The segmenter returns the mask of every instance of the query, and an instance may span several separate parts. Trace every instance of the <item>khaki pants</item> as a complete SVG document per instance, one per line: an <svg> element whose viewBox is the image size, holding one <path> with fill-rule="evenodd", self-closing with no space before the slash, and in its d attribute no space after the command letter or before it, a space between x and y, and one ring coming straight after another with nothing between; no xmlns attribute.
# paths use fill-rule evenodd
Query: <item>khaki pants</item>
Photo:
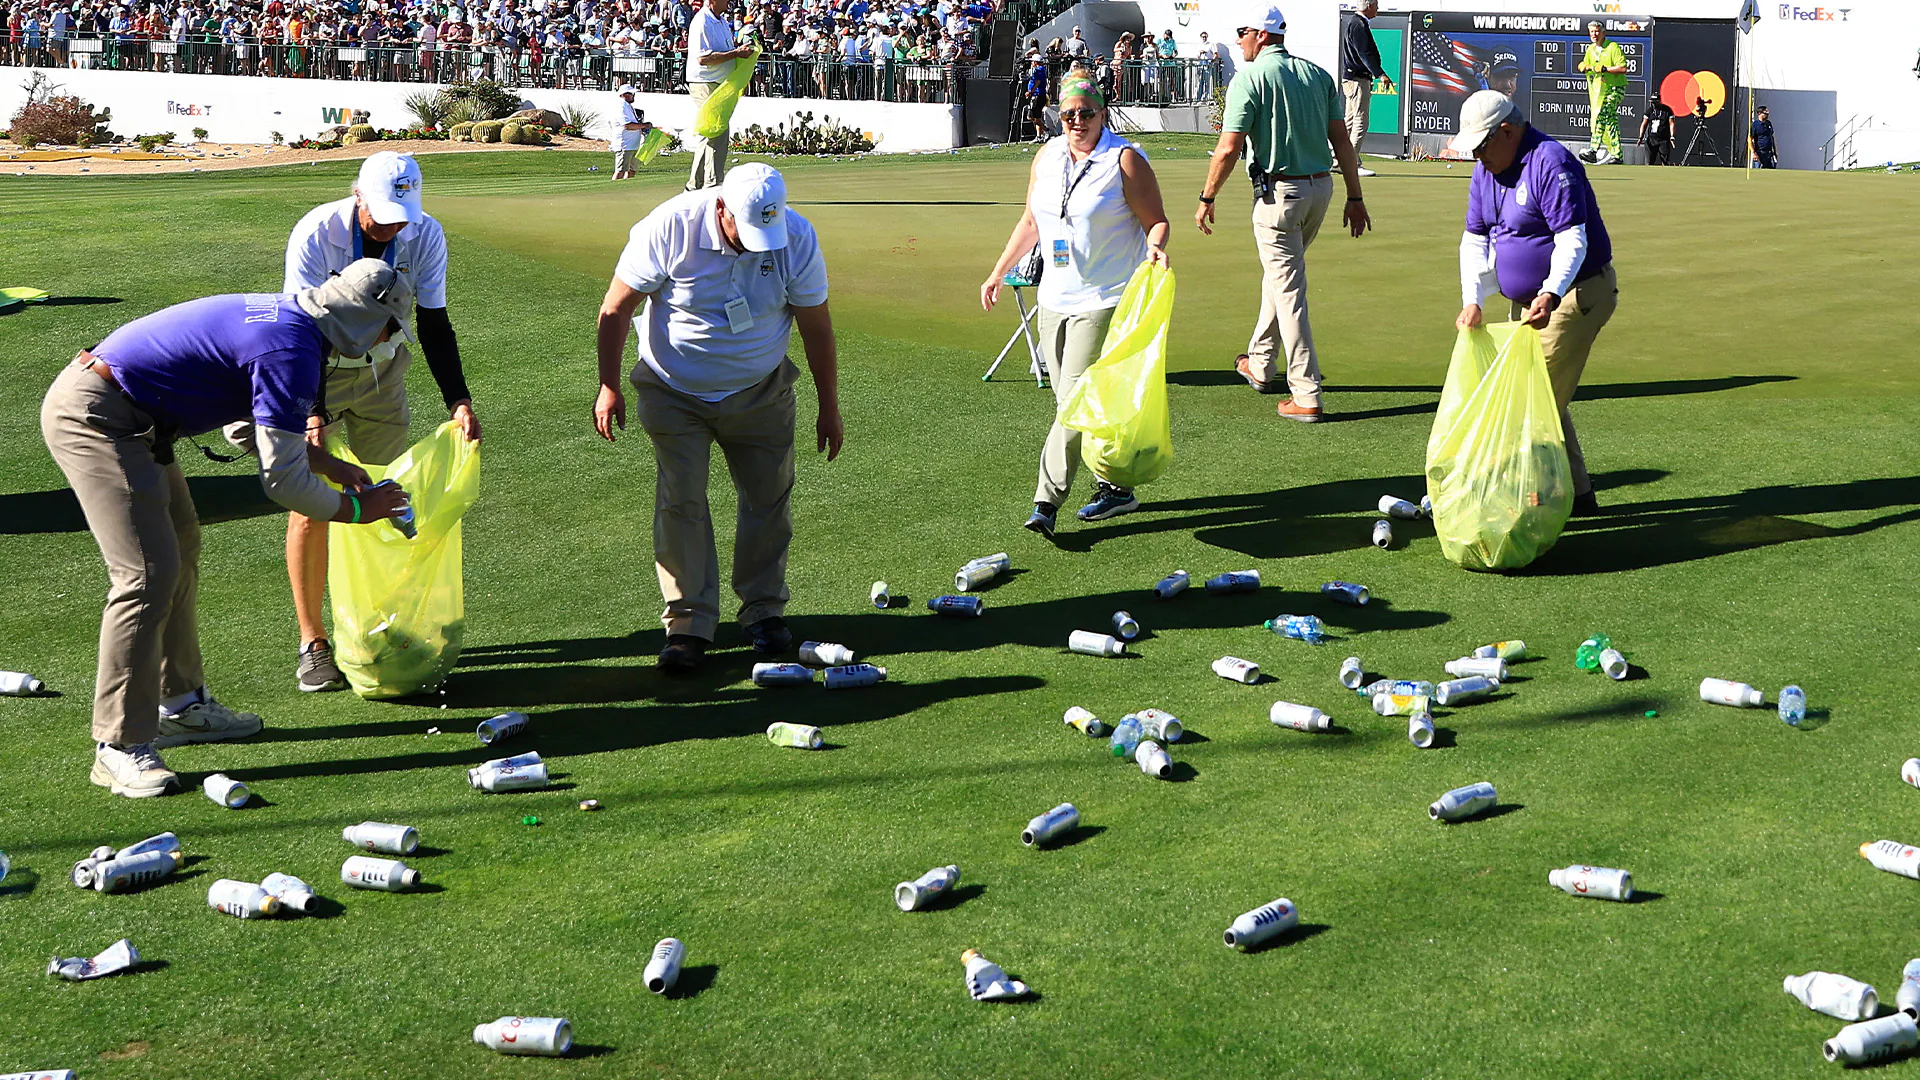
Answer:
<svg viewBox="0 0 1920 1080"><path fill-rule="evenodd" d="M613 153L614 159L614 172L619 173L630 173L636 171L638 149L615 149Z"/></svg>
<svg viewBox="0 0 1920 1080"><path fill-rule="evenodd" d="M1611 318L1617 307L1617 276L1611 264L1601 273L1577 283L1562 300L1540 334L1547 370L1559 410L1571 467L1574 493L1582 495L1593 490L1568 408L1574 396L1596 336ZM1513 300L1510 315L1518 321L1527 305Z"/></svg>
<svg viewBox="0 0 1920 1080"><path fill-rule="evenodd" d="M178 463L161 466L156 460L156 434L154 419L77 359L57 376L42 404L41 425L46 445L74 491L107 565L110 585L99 638L92 730L94 740L129 745L150 742L157 734L160 700L197 690L205 684L196 615L200 528L184 475Z"/></svg>
<svg viewBox="0 0 1920 1080"><path fill-rule="evenodd" d="M784 577L792 532L790 502L795 472L795 365L785 360L761 383L714 403L669 390L643 362L635 367L632 380L638 420L653 443L657 467L654 533L656 569L665 604L662 619L668 633L714 640L719 622L717 553L708 499L710 449L718 442L738 494L732 584L741 604L737 619L742 626L783 614L790 595Z"/></svg>
<svg viewBox="0 0 1920 1080"><path fill-rule="evenodd" d="M687 136L693 156L689 179L684 190L690 191L719 185L725 176L730 145L730 130L725 130L711 139L694 134L689 127ZM688 90L696 117L700 108L718 84L702 82L688 82Z"/></svg>
<svg viewBox="0 0 1920 1080"><path fill-rule="evenodd" d="M1295 404L1317 409L1322 380L1309 324L1305 254L1325 219L1334 190L1331 175L1293 182L1275 179L1271 198L1256 198L1253 209L1253 232L1263 271L1260 313L1248 349L1250 371L1256 380L1265 384L1277 378L1276 360L1280 352L1286 353L1286 378Z"/></svg>
<svg viewBox="0 0 1920 1080"><path fill-rule="evenodd" d="M1368 126L1373 81L1369 80L1344 80L1342 85L1345 104L1344 116L1351 142L1357 155Z"/></svg>
<svg viewBox="0 0 1920 1080"><path fill-rule="evenodd" d="M324 405L331 422L322 430L329 436L342 436L355 457L363 463L386 465L408 449L410 410L404 381L411 364L411 354L406 344L398 342L391 357L364 367L335 367L326 373L324 385Z"/></svg>
<svg viewBox="0 0 1920 1080"><path fill-rule="evenodd" d="M1099 356L1115 307L1077 315L1061 314L1041 306L1037 320L1040 345L1056 398L1056 409L1063 404L1083 374ZM1060 507L1070 494L1073 478L1081 462L1082 432L1061 426L1056 416L1045 442L1034 501Z"/></svg>

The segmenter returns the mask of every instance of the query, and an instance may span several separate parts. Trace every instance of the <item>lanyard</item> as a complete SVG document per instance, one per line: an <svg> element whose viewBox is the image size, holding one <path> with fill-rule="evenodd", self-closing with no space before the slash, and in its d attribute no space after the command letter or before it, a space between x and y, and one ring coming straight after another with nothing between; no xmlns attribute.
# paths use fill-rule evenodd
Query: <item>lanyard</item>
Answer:
<svg viewBox="0 0 1920 1080"><path fill-rule="evenodd" d="M1071 152L1063 147L1063 189L1059 216L1064 223L1069 217L1067 209L1069 199L1080 182L1086 177L1094 163L1093 156L1091 152L1076 176L1073 174Z"/></svg>
<svg viewBox="0 0 1920 1080"><path fill-rule="evenodd" d="M352 213L352 260L357 261L363 257L363 235L359 220L359 212L357 206ZM396 266L396 249L399 238L397 234L392 240L388 241L381 257L391 267Z"/></svg>

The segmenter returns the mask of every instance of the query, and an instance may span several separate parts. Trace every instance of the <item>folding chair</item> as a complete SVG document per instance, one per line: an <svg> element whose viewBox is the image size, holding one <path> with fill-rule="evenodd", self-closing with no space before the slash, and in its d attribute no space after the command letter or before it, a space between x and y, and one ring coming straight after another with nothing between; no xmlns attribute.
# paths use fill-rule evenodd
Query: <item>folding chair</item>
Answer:
<svg viewBox="0 0 1920 1080"><path fill-rule="evenodd" d="M1036 288L1036 282L1027 276L1025 266L1018 266L1003 275L1003 284L1012 288L1020 315L1020 323L989 369L982 377L982 381L989 381L1008 354L1021 340L1025 340L1030 359L1030 372L1036 379L1037 387L1044 388L1048 387L1049 375L1040 351L1034 328L1039 310L1037 302L1030 309L1025 303L1023 289Z"/></svg>

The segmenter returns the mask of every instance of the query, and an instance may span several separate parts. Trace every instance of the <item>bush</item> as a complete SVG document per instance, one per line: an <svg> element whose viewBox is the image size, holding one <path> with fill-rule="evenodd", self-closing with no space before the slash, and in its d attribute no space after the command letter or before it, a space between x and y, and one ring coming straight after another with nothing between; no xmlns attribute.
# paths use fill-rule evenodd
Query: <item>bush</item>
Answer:
<svg viewBox="0 0 1920 1080"><path fill-rule="evenodd" d="M366 124L357 124L350 127L341 140L342 145L349 145L380 140L380 134L371 126Z"/></svg>
<svg viewBox="0 0 1920 1080"><path fill-rule="evenodd" d="M136 136L135 141L143 152L151 153L158 148L172 143L177 135L172 132L165 132Z"/></svg>
<svg viewBox="0 0 1920 1080"><path fill-rule="evenodd" d="M197 127L190 130L196 141L205 141L209 138L207 129Z"/></svg>
<svg viewBox="0 0 1920 1080"><path fill-rule="evenodd" d="M283 132L274 131L270 133L271 143L276 146L281 145L284 140Z"/></svg>
<svg viewBox="0 0 1920 1080"><path fill-rule="evenodd" d="M456 85L443 88L438 96L444 100L447 119L473 120L488 120L506 117L521 108L520 95L493 82L483 81L468 85ZM463 114L453 118L452 113L460 106Z"/></svg>
<svg viewBox="0 0 1920 1080"><path fill-rule="evenodd" d="M38 144L38 140L33 134L22 134L12 140L23 149L32 149Z"/></svg>
<svg viewBox="0 0 1920 1080"><path fill-rule="evenodd" d="M817 126L812 113L800 113L790 130L784 122L768 130L756 124L733 137L731 145L734 151L762 154L841 155L870 151L876 146L872 139L860 131L823 116Z"/></svg>
<svg viewBox="0 0 1920 1080"><path fill-rule="evenodd" d="M418 122L418 127L428 129L438 129L446 122L448 110L451 102L443 92L420 91L412 94L404 99L404 104L413 114Z"/></svg>
<svg viewBox="0 0 1920 1080"><path fill-rule="evenodd" d="M110 141L113 137L107 126L111 119L110 109L97 112L77 96L58 94L59 86L48 82L43 73L35 72L24 88L28 93L28 100L13 116L10 127L13 140L19 144L24 137L31 137L37 143L77 144L81 135L90 135L97 141Z"/></svg>
<svg viewBox="0 0 1920 1080"><path fill-rule="evenodd" d="M449 131L450 141L465 142L473 141L472 130L475 125L473 121L462 121L453 124Z"/></svg>
<svg viewBox="0 0 1920 1080"><path fill-rule="evenodd" d="M561 129L561 133L579 137L598 123L601 115L596 111L577 105L569 104L561 110L564 122Z"/></svg>
<svg viewBox="0 0 1920 1080"><path fill-rule="evenodd" d="M472 140L479 143L496 143L501 141L501 132L503 125L499 120L483 120L473 124L471 130Z"/></svg>

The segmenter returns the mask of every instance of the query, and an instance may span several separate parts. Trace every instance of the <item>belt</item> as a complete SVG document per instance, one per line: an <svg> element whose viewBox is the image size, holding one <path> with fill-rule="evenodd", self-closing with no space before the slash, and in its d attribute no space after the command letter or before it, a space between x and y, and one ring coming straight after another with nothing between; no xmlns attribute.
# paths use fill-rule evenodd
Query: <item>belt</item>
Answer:
<svg viewBox="0 0 1920 1080"><path fill-rule="evenodd" d="M96 357L88 351L82 350L76 357L76 362L82 362L82 366L96 374L108 384L116 389L120 388L116 378L107 364Z"/></svg>
<svg viewBox="0 0 1920 1080"><path fill-rule="evenodd" d="M1328 177L1332 174L1328 171L1323 171L1314 174L1296 175L1275 174L1270 176L1272 180L1288 182L1298 182L1309 181Z"/></svg>

